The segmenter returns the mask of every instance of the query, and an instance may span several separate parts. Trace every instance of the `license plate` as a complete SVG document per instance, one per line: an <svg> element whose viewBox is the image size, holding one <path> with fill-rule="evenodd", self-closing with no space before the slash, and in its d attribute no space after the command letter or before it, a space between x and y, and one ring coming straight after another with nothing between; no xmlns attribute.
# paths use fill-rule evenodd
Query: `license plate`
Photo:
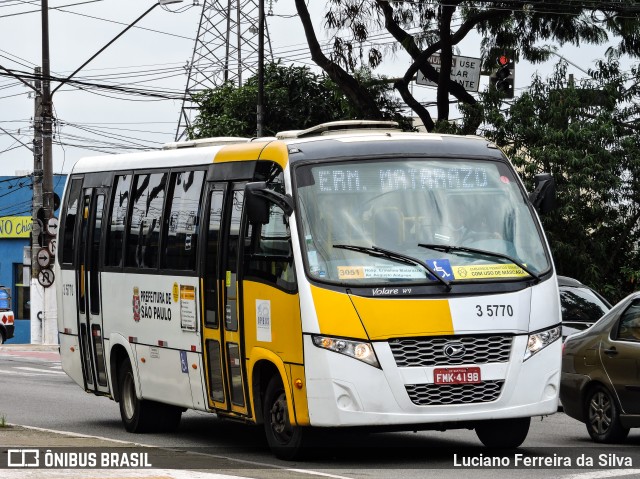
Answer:
<svg viewBox="0 0 640 479"><path fill-rule="evenodd" d="M466 384L481 383L481 373L479 367L470 367L464 368L434 368L434 384Z"/></svg>

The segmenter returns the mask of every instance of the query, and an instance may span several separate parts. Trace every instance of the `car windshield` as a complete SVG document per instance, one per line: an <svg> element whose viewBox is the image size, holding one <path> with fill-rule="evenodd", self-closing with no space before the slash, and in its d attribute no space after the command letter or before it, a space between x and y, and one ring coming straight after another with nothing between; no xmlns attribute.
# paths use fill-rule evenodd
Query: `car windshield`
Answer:
<svg viewBox="0 0 640 479"><path fill-rule="evenodd" d="M434 282L433 272L449 282L461 281L512 280L529 279L547 271L550 265L543 241L524 194L512 170L506 163L488 160L466 160L399 159L391 161L374 161L327 163L300 166L295 170L298 206L303 232L305 253L309 275L315 279L354 284L397 282ZM412 261L398 262L389 252L403 255ZM427 263L428 269L419 263Z"/></svg>

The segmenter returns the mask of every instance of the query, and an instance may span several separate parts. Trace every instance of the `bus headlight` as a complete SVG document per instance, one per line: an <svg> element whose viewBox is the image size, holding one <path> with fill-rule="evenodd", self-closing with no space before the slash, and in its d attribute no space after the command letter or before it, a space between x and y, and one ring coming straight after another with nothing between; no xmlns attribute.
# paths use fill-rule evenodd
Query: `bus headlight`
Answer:
<svg viewBox="0 0 640 479"><path fill-rule="evenodd" d="M525 351L524 358L525 361L561 337L561 326L559 325L552 328L529 335L528 340L527 347Z"/></svg>
<svg viewBox="0 0 640 479"><path fill-rule="evenodd" d="M371 343L358 341L354 341L340 338L334 338L325 336L313 335L312 340L315 346L348 356L364 362L375 367L380 368L380 366L372 346Z"/></svg>

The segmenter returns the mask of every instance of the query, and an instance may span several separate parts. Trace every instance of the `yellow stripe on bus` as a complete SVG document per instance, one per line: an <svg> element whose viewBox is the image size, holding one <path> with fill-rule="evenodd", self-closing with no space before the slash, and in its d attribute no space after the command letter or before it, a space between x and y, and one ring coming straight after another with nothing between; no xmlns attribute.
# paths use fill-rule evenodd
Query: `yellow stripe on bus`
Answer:
<svg viewBox="0 0 640 479"><path fill-rule="evenodd" d="M351 298L365 326L371 340L377 340L398 337L426 336L435 335L450 335L454 334L453 322L448 300L420 300L404 298L393 299L387 298L367 298L353 295Z"/></svg>
<svg viewBox="0 0 640 479"><path fill-rule="evenodd" d="M265 142L260 142L242 143L223 146L214 157L214 163L241 161L267 160L272 161L278 164L284 169L288 163L288 149L286 144L281 141L275 141Z"/></svg>
<svg viewBox="0 0 640 479"><path fill-rule="evenodd" d="M367 339L367 335L348 295L346 294L316 287L312 285L311 290L318 319L320 334L331 335L361 339Z"/></svg>
<svg viewBox="0 0 640 479"><path fill-rule="evenodd" d="M280 165L283 169L286 168L288 161L288 147L284 142L280 141L272 141L265 147L260 156L260 160L269 160L274 162Z"/></svg>
<svg viewBox="0 0 640 479"><path fill-rule="evenodd" d="M263 142L251 143L242 143L223 146L216 154L214 158L214 163L241 161L254 161L258 159L261 152L267 143Z"/></svg>

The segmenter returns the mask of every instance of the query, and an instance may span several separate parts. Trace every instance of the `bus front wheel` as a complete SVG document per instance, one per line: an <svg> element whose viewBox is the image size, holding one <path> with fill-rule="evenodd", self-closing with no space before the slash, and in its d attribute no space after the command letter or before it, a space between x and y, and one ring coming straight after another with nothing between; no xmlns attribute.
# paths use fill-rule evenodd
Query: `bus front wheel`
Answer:
<svg viewBox="0 0 640 479"><path fill-rule="evenodd" d="M477 436L486 447L495 448L518 448L524 441L528 433L531 418L519 418L495 420L485 421L475 427Z"/></svg>
<svg viewBox="0 0 640 479"><path fill-rule="evenodd" d="M281 379L277 376L273 376L269 382L265 394L263 404L263 410L264 424L267 441L271 450L278 458L286 460L293 460L301 454L305 429L291 424L288 409L288 405L285 391Z"/></svg>

